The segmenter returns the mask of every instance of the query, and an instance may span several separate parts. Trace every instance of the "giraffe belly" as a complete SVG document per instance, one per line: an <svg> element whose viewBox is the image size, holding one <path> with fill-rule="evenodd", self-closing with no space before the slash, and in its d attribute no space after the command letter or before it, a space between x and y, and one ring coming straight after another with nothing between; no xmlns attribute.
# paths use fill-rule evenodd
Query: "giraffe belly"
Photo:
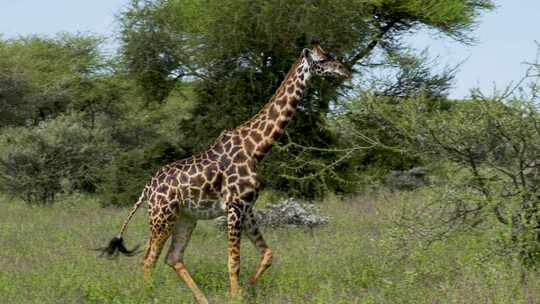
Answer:
<svg viewBox="0 0 540 304"><path fill-rule="evenodd" d="M225 209L225 202L221 199L214 200L203 200L197 203L186 204L186 206L181 208L181 212L190 216L193 218L198 219L204 220L213 219L226 214Z"/></svg>

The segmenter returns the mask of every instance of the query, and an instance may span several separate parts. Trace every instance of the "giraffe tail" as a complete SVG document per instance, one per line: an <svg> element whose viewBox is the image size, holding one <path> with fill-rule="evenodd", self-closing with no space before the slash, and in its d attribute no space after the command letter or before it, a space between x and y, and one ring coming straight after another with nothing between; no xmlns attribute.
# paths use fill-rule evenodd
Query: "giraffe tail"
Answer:
<svg viewBox="0 0 540 304"><path fill-rule="evenodd" d="M101 252L100 257L114 258L118 256L118 253L128 256L133 256L139 253L139 249L140 245L135 246L132 250L128 250L125 245L122 236L126 230L129 223L134 215L142 204L146 199L146 188L145 188L138 200L131 209L126 219L123 224L119 234L111 239L107 246L95 249L96 250Z"/></svg>

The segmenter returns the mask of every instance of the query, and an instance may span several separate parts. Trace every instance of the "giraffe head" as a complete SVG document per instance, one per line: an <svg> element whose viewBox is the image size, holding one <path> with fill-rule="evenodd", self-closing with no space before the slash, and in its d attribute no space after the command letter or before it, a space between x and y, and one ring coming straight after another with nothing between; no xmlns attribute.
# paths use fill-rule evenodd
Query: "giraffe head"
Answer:
<svg viewBox="0 0 540 304"><path fill-rule="evenodd" d="M351 73L342 63L335 59L329 54L324 51L321 47L318 40L314 40L312 43L313 46L311 50L307 48L303 50L303 55L306 59L309 66L311 72L316 75L325 76L329 76L341 78L351 78Z"/></svg>

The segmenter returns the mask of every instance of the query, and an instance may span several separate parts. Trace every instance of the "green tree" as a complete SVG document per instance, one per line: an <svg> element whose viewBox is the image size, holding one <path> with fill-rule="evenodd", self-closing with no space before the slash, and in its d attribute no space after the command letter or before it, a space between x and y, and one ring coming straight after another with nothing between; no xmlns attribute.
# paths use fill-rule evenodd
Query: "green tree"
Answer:
<svg viewBox="0 0 540 304"><path fill-rule="evenodd" d="M402 38L411 32L426 29L449 36L463 43L469 43L477 16L483 11L493 8L493 1L483 0L472 1L458 0L435 1L419 0L322 1L226 1L168 0L148 1L134 0L121 15L122 53L130 71L138 77L138 82L147 94L147 103L162 102L174 87L173 83L180 81L191 81L195 83L196 103L193 113L196 118L185 123L184 132L192 135L193 140L185 144L197 150L205 146L225 128L233 127L256 112L271 95L297 56L313 37L321 38L326 49L331 50L352 68L357 79L362 79L363 70L371 66L370 58L382 58L382 65L396 65L389 58L403 58L410 51L403 47ZM315 81L289 130L290 136L302 146L327 148L336 146L336 137L326 120L338 100L350 88L341 83ZM281 162L300 152L289 149L286 155L273 155L271 160L266 162L264 176L279 176L290 175L273 169ZM410 73L405 70L396 83L387 84L388 88L397 87L400 80L409 79L408 85L418 88L425 85L421 73ZM447 79L441 78L430 86L448 87ZM291 175L305 175L312 173L312 169L305 168ZM445 89L432 89L438 94ZM310 158L321 157L312 152ZM280 185L291 184L284 180Z"/></svg>
<svg viewBox="0 0 540 304"><path fill-rule="evenodd" d="M107 70L108 64L105 57L100 53L101 38L91 36L63 34L53 38L35 36L25 37L0 42L0 105L2 106L0 127L10 125L35 125L48 118L52 118L71 109L79 111L105 104L108 96L104 94L97 96L103 89L103 83L110 74Z"/></svg>

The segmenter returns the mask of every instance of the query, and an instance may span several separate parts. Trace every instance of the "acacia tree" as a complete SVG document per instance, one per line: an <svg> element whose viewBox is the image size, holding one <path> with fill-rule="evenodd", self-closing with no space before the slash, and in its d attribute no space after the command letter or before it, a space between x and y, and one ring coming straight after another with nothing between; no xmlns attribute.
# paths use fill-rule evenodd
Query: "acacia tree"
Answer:
<svg viewBox="0 0 540 304"><path fill-rule="evenodd" d="M310 1L266 1L134 0L120 16L122 47L122 53L129 69L138 80L145 93L148 103L162 102L179 81L190 81L196 89L196 105L193 111L194 119L184 122L183 131L193 135L194 141L187 143L186 150L199 149L207 144L224 129L232 127L254 114L272 94L301 50L308 45L312 37L319 37L324 43L324 47L333 52L352 69L356 79L362 79L364 69L374 66L393 66L396 62L388 59L401 57L410 52L403 45L403 36L412 32L426 29L449 36L461 43L470 43L476 19L480 13L493 8L491 0L456 0L434 1L430 0ZM338 136L331 129L326 120L340 96L349 91L351 85L335 82L326 83L315 79L315 84L307 93L295 119L288 130L299 146L324 148L335 147ZM287 149L286 153L274 153L264 167L264 176L300 176L312 173L313 169L307 167L284 174L275 165L301 152L297 149ZM297 183L310 183L318 181L293 181L289 179L273 178L274 187L302 188L308 192L314 188ZM323 156L318 153L308 153L310 158L333 158L332 154ZM423 81L409 82L417 87L422 86ZM443 79L441 86L447 86L448 82ZM392 82L388 87L396 86Z"/></svg>
<svg viewBox="0 0 540 304"><path fill-rule="evenodd" d="M99 48L103 39L98 37L81 35L62 34L52 38L35 36L23 37L0 42L0 99L1 115L0 127L10 126L35 125L49 118L53 118L69 110L85 111L93 107L99 107L106 108L107 95L96 96L105 87L104 82L112 83L106 79L112 74L106 71L107 63Z"/></svg>

